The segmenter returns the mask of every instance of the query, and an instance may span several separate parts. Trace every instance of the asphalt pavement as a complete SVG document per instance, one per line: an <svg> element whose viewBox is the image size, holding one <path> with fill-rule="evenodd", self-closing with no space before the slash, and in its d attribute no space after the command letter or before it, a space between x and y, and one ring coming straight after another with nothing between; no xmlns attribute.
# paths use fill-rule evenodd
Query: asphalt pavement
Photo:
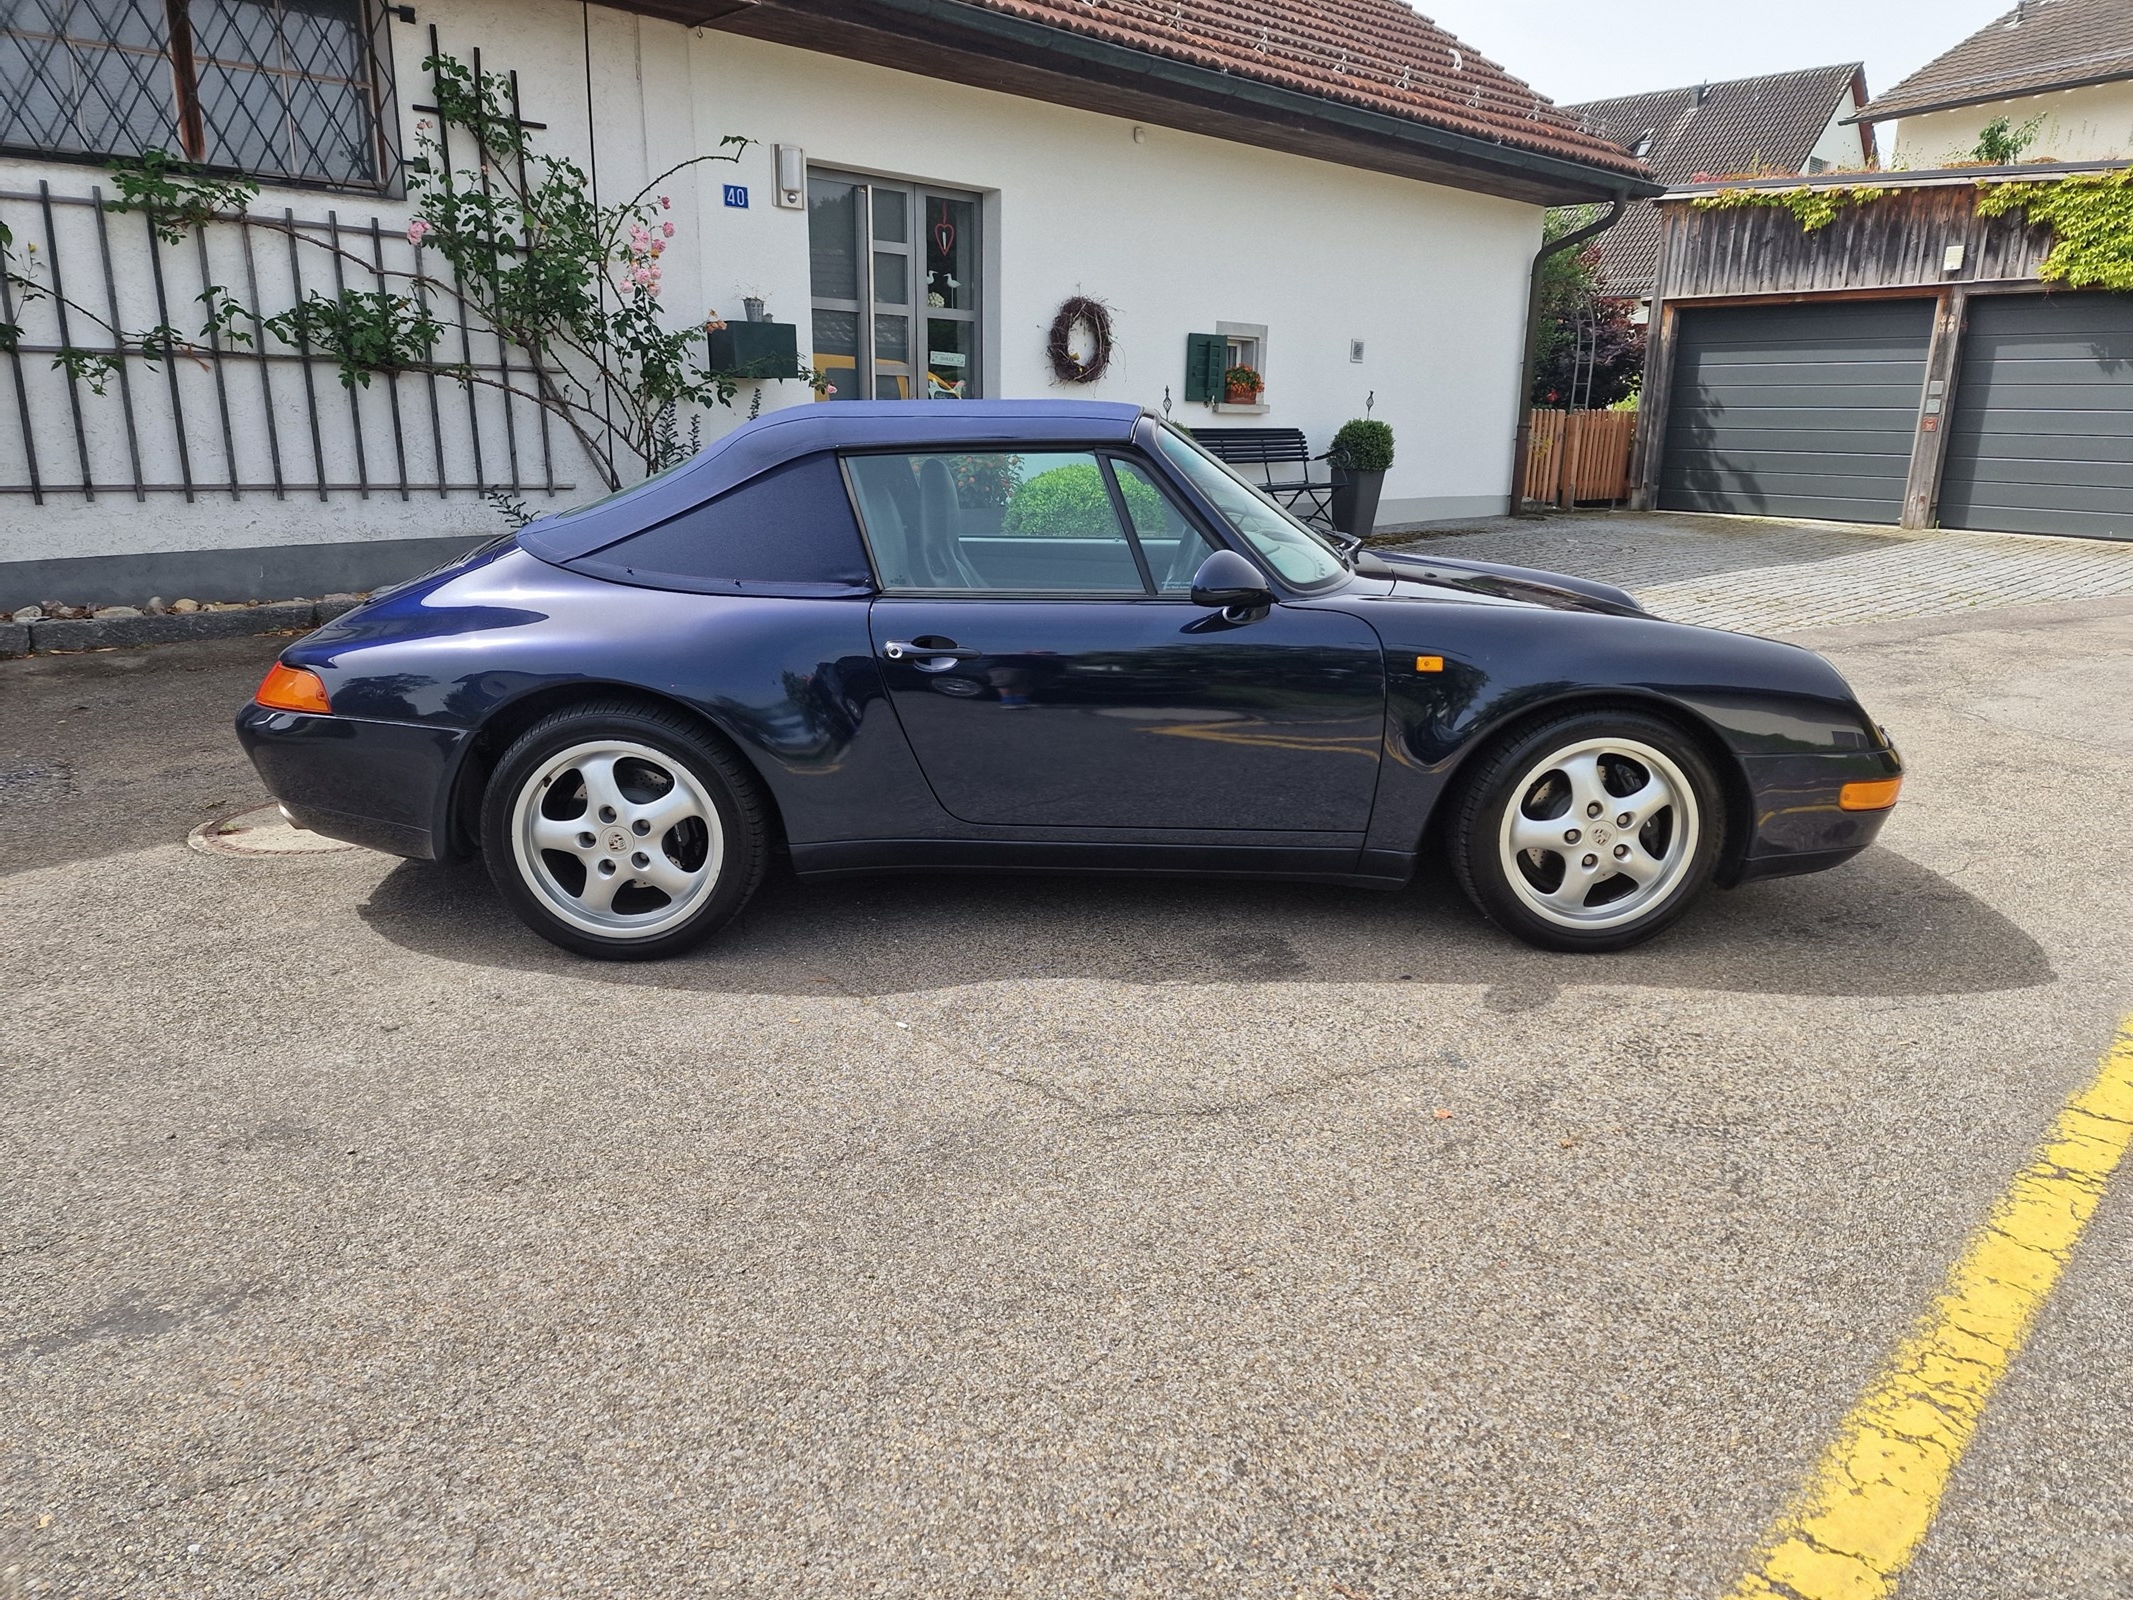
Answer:
<svg viewBox="0 0 2133 1600"><path fill-rule="evenodd" d="M1205 882L919 877L808 887L774 877L740 924L691 959L636 968L579 963L520 930L479 874L349 852L248 861L188 849L188 828L264 800L226 728L279 639L0 661L0 1596L1149 1596L1273 1600L1720 1595L2132 1005L2126 795L2133 786L2133 601L2106 600L1899 620L1815 635L1899 739L1912 775L1880 846L1841 871L1714 895L1657 943L1613 957L1543 955L1492 932L1435 872L1404 894ZM2111 1193L1955 1476L1904 1600L2133 1593L2133 1200Z"/></svg>

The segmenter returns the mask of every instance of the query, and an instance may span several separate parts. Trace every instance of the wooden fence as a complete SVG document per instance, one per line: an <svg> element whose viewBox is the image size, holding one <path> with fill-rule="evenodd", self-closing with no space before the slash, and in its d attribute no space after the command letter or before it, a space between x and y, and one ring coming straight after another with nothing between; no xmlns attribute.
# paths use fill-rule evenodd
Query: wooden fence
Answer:
<svg viewBox="0 0 2133 1600"><path fill-rule="evenodd" d="M1638 413L1631 411L1571 411L1537 408L1531 412L1531 442L1522 494L1524 501L1551 503L1565 507L1582 503L1619 503L1627 500L1630 492L1630 462Z"/></svg>

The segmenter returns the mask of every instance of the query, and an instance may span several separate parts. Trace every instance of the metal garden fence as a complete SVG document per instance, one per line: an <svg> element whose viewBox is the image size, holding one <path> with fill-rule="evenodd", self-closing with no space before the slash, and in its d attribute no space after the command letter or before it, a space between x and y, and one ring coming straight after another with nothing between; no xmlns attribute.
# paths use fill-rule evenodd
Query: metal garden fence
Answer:
<svg viewBox="0 0 2133 1600"><path fill-rule="evenodd" d="M0 424L0 492L44 503L53 496L209 497L443 496L490 491L564 493L579 462L576 444L540 406L493 385L530 378L526 357L485 326L457 293L422 292L426 308L447 328L445 357L486 383L424 373L374 374L368 384L346 383L332 355L273 337L264 323L313 292L403 291L422 254L400 223L283 211L218 219L173 245L159 238L150 216L109 211L101 186L57 194L47 180L33 192L0 191L0 218L14 235L8 265L48 292L27 298L0 281L0 321L21 327L20 342L4 357L14 425ZM199 328L211 285L239 300L251 342L205 334L146 353L115 338L112 329ZM111 358L109 375L95 380L56 361L69 348ZM444 276L433 257L421 263L432 279Z"/></svg>

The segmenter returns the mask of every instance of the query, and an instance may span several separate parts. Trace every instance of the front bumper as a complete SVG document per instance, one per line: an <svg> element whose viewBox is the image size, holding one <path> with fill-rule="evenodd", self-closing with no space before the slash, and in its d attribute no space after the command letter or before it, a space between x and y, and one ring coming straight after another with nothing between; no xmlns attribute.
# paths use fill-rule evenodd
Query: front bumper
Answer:
<svg viewBox="0 0 2133 1600"><path fill-rule="evenodd" d="M1905 769L1893 748L1870 750L1742 757L1741 762L1752 800L1752 829L1726 880L1735 883L1821 871L1850 859L1872 844L1893 808L1849 812L1839 804L1844 785L1900 777Z"/></svg>
<svg viewBox="0 0 2133 1600"><path fill-rule="evenodd" d="M437 859L450 850L449 805L452 784L468 735L464 730L277 711L250 703L236 717L237 736L271 792L299 827L380 851L418 859Z"/></svg>

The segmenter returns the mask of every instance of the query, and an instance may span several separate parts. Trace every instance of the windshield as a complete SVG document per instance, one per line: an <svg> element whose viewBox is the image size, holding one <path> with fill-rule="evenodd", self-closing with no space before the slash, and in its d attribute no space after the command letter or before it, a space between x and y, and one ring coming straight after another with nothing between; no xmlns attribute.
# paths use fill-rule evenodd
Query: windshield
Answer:
<svg viewBox="0 0 2133 1600"><path fill-rule="evenodd" d="M1167 458L1287 583L1303 589L1322 585L1348 571L1343 561L1319 536L1228 467L1168 424L1157 431L1159 447Z"/></svg>

